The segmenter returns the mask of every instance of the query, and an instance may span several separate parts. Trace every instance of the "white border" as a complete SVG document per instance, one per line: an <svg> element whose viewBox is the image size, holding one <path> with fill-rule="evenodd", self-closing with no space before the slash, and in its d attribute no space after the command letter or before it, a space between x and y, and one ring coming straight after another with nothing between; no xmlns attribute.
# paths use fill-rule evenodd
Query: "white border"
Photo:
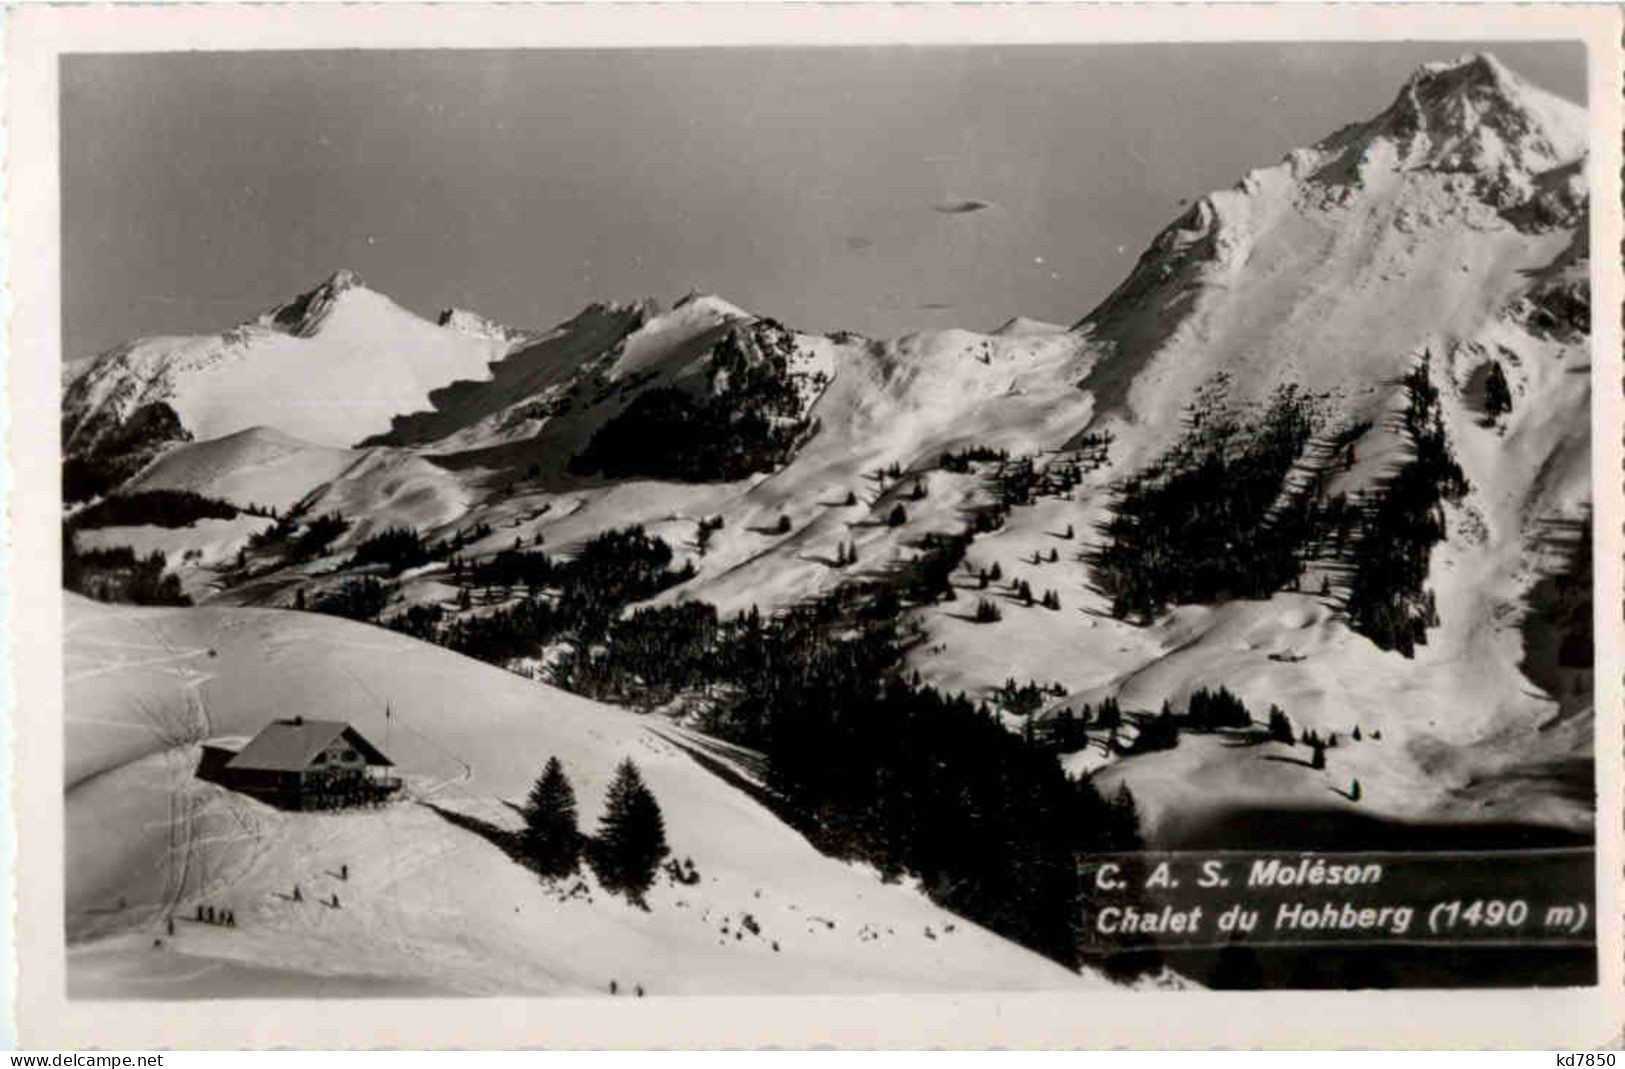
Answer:
<svg viewBox="0 0 1625 1069"><path fill-rule="evenodd" d="M781 5L757 4L553 6L421 5L107 6L13 8L7 26L11 320L9 327L13 701L18 839L17 1004L20 1041L28 1048L477 1047L825 1046L1594 1048L1618 1039L1625 1014L1621 933L1621 848L1622 567L1621 308L1620 131L1620 10L1613 6L1468 5L1110 6ZM686 45L1358 40L1580 39L1588 43L1591 116L1596 557L1597 611L1599 986L1591 989L1330 993L1122 993L795 998L291 1000L190 1003L67 1002L63 932L61 664L62 599L58 588L60 285L56 59L63 52L360 48L610 47Z"/></svg>

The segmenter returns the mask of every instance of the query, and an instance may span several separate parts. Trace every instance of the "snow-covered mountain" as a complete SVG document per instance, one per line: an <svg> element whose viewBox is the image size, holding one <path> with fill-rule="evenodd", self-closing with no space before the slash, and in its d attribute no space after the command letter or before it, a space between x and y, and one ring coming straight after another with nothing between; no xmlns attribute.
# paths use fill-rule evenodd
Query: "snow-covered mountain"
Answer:
<svg viewBox="0 0 1625 1069"><path fill-rule="evenodd" d="M1385 112L1244 177L1234 188L1202 198L1153 242L1124 283L1076 326L1103 357L1083 386L1097 397L1101 413L1164 424L1205 383L1222 372L1236 395L1256 399L1284 380L1335 392L1353 417L1375 414L1383 403L1379 384L1396 377L1426 348L1449 353L1536 293L1527 273L1548 268L1584 239L1586 122L1583 109L1525 82L1488 54L1419 69Z"/></svg>
<svg viewBox="0 0 1625 1069"><path fill-rule="evenodd" d="M387 429L392 416L427 406L430 392L456 379L484 378L489 363L501 357L516 340L432 324L364 285L355 272L341 269L320 285L250 322L211 336L145 338L115 348L88 362L69 366L63 403L64 446L67 451L88 450L102 427L125 420L145 405L166 403L193 437L206 440L265 425L324 446L347 446Z"/></svg>
<svg viewBox="0 0 1625 1069"><path fill-rule="evenodd" d="M1298 730L1343 737L1324 767L1199 731L1149 753L1096 738L1060 756L1068 771L1132 789L1149 840L1178 845L1240 811L1309 812L1416 822L1521 822L1577 831L1590 826L1590 667L1558 658L1547 602L1591 504L1587 155L1585 113L1482 54L1419 69L1387 109L1201 200L1153 240L1123 284L1070 329L1017 316L991 334L939 329L889 341L795 330L715 296L592 307L544 334L513 331L455 311L435 326L410 315L345 274L225 338L140 341L79 368L66 386L64 433L69 452L119 432L157 453L126 489L173 489L282 508L289 538L317 516L340 515L347 525L314 556L288 555L245 523L235 564L216 520L203 559L168 561L215 606L301 606L365 576L388 587L387 617L469 622L513 606L522 595L488 582L474 605L465 568L534 546L565 561L602 533L636 523L693 572L635 607L709 603L722 615L783 610L856 583L889 580L921 562L934 535L970 536L948 579L953 598L903 599L907 669L926 683L995 703L1006 680L1044 684L1034 720L1005 712L1013 731L1113 698L1136 716L1185 707L1196 689L1226 686L1258 716L1278 704ZM1271 522L1293 500L1345 511L1356 529L1294 545L1302 574L1247 595L1176 599L1141 620L1114 603L1098 560L1128 486L1163 477L1182 462L1174 447L1217 420L1248 427L1289 386L1315 423L1286 474L1273 477ZM1420 568L1425 640L1402 652L1360 630L1350 605L1360 534L1416 452L1414 370L1428 369L1426 419L1461 472L1462 491L1428 504ZM385 574L351 560L364 539L403 525L450 553ZM95 545L180 545L152 528L100 527ZM216 608L208 626L268 626L274 615ZM513 659L515 670L546 673L557 647ZM662 705L668 729L714 695ZM550 708L565 696L513 676ZM521 790L517 769L487 794ZM169 404L184 434L148 407ZM978 600L994 603L1000 619L976 618ZM1505 405L1489 400L1495 378L1505 380ZM173 609L172 626L204 627Z"/></svg>

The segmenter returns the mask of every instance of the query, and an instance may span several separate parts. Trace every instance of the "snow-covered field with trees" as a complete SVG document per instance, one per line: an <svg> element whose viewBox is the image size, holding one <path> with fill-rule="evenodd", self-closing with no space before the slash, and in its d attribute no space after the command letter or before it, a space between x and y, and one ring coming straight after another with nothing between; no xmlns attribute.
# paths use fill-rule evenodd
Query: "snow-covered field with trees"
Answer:
<svg viewBox="0 0 1625 1069"><path fill-rule="evenodd" d="M99 998L196 998L290 994L608 994L613 982L621 994L837 992L1064 988L1090 982L928 902L917 890L823 855L750 797L703 768L688 751L723 753L715 744L661 721L582 699L377 628L314 614L275 610L106 606L67 596L67 922L71 994ZM250 736L269 720L302 713L350 722L394 760L407 782L407 798L380 809L287 813L194 777L201 743ZM617 765L633 760L661 810L675 876L663 866L640 906L605 887L589 865L548 884L504 849L500 836L524 829L521 808L549 759L556 756L574 789L582 833L595 834ZM199 906L234 911L233 927L195 921Z"/></svg>

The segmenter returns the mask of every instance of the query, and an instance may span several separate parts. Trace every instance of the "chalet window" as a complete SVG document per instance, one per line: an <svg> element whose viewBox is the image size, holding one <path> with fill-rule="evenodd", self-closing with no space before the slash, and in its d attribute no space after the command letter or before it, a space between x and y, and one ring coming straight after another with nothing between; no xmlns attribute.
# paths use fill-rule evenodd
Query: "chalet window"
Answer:
<svg viewBox="0 0 1625 1069"><path fill-rule="evenodd" d="M353 749L345 749L343 753L343 760L348 762L357 760L357 752Z"/></svg>

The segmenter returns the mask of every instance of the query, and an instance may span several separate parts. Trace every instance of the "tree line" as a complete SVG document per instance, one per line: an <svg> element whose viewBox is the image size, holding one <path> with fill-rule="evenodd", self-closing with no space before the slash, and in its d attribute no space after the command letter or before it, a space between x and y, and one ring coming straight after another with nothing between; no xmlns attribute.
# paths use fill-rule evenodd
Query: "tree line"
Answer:
<svg viewBox="0 0 1625 1069"><path fill-rule="evenodd" d="M674 569L672 548L661 538L648 536L640 524L601 533L584 544L573 558L557 558L541 550L503 550L488 561L453 567L452 578L460 587L459 601L466 609L469 592L477 586L498 587L505 592L523 585L527 593L515 603L476 615L449 617L439 605L414 606L382 621L384 625L500 666L519 658L534 655L550 644L564 639L581 646L600 641L611 623L629 603L646 599L694 575L691 562ZM352 593L365 594L374 619L386 606L374 604L369 583L384 587L376 578L364 577L346 585Z"/></svg>
<svg viewBox="0 0 1625 1069"><path fill-rule="evenodd" d="M1299 550L1308 533L1308 517L1301 503L1278 509L1288 473L1301 456L1316 424L1309 399L1288 385L1277 392L1254 427L1231 415L1198 419L1174 448L1146 471L1129 478L1118 488L1112 516L1104 526L1105 543L1091 556L1094 580L1110 598L1114 616L1149 622L1172 604L1267 596L1296 579L1302 570Z"/></svg>
<svg viewBox="0 0 1625 1069"><path fill-rule="evenodd" d="M1416 645L1426 643L1426 631L1439 623L1434 594L1426 585L1432 548L1447 535L1443 503L1459 501L1469 491L1468 483L1448 444L1437 389L1431 382L1426 358L1403 379L1407 394L1404 424L1413 455L1401 465L1365 510L1353 554L1353 568L1346 608L1353 627L1381 647L1412 657Z"/></svg>
<svg viewBox="0 0 1625 1069"><path fill-rule="evenodd" d="M191 605L193 600L183 592L178 577L165 571L167 559L160 550L143 557L127 546L80 550L74 529L64 525L62 533L63 588L97 600L142 605Z"/></svg>
<svg viewBox="0 0 1625 1069"><path fill-rule="evenodd" d="M187 527L202 519L233 519L242 511L232 504L185 490L160 489L137 491L103 498L72 517L71 525L78 529L90 529L125 526L155 526L172 529Z"/></svg>

